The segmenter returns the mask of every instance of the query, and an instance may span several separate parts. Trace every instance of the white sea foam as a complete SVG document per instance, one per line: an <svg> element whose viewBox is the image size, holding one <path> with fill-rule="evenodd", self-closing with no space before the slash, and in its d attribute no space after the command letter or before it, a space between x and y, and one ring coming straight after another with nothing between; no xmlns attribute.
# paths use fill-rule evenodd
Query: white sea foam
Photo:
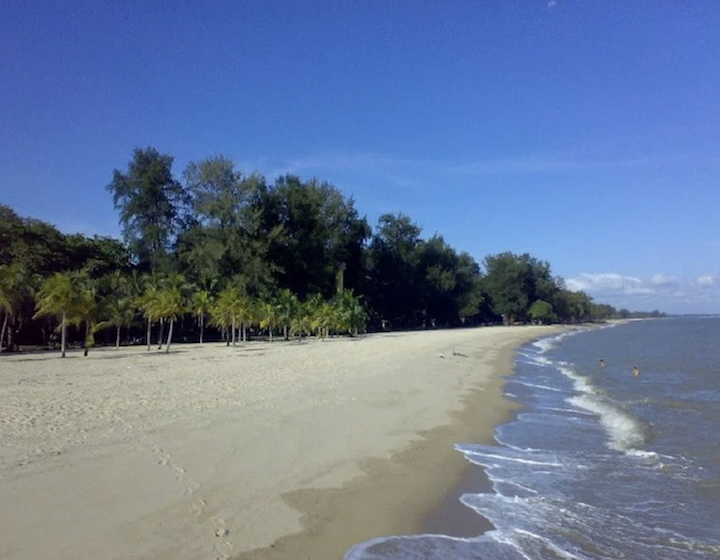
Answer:
<svg viewBox="0 0 720 560"><path fill-rule="evenodd" d="M578 329L569 331L550 337L540 339L532 343L532 346L538 349L542 353L544 353L551 349L555 348L556 344L563 339L577 334L584 331L586 329Z"/></svg>
<svg viewBox="0 0 720 560"><path fill-rule="evenodd" d="M525 486L516 481L503 479L498 477L493 477L493 484L504 484L516 487L522 490L532 494L538 495L539 491L535 489Z"/></svg>
<svg viewBox="0 0 720 560"><path fill-rule="evenodd" d="M547 390L555 392L564 392L560 389L543 385L530 383L516 379L513 379L512 381L521 385L529 387Z"/></svg>
<svg viewBox="0 0 720 560"><path fill-rule="evenodd" d="M625 451L629 455L650 461L653 463L659 462L659 457L656 452L640 450L636 449L629 449Z"/></svg>
<svg viewBox="0 0 720 560"><path fill-rule="evenodd" d="M536 348L541 352L546 352L551 349L555 347L555 341L554 337L552 338L546 338L538 340L532 343L532 346Z"/></svg>
<svg viewBox="0 0 720 560"><path fill-rule="evenodd" d="M504 448L510 449L510 450L522 453L542 453L545 451L540 449L528 447L524 447L518 446L508 442L504 439L500 433L496 432L495 436L494 436L497 443ZM482 452L477 450L477 448L468 449L464 449L460 447L457 447L458 450L462 452L466 451L471 452Z"/></svg>
<svg viewBox="0 0 720 560"><path fill-rule="evenodd" d="M554 366L554 362L551 360L541 355L533 355L529 357L532 365L546 366Z"/></svg>
<svg viewBox="0 0 720 560"><path fill-rule="evenodd" d="M623 411L604 397L597 397L598 389L594 386L589 378L581 375L568 362L560 362L557 366L558 371L573 381L574 389L582 394L565 399L568 403L598 416L609 437L608 445L611 449L639 457L646 457L647 452L636 449L645 442L643 426L640 421L631 415Z"/></svg>
<svg viewBox="0 0 720 560"><path fill-rule="evenodd" d="M598 415L601 423L608 434L609 438L608 446L615 451L641 453L636 448L644 443L643 427L637 419L616 407L590 395L580 395L566 399L569 403L594 413Z"/></svg>
<svg viewBox="0 0 720 560"><path fill-rule="evenodd" d="M488 459L495 459L504 462L512 462L537 466L563 467L562 463L552 462L548 462L509 456L489 453L485 453L474 451L464 451L463 453L468 460L473 463L482 466L490 466L496 464L496 463L488 461Z"/></svg>
<svg viewBox="0 0 720 560"><path fill-rule="evenodd" d="M572 409L555 407L543 407L542 410L545 411L553 411L579 415L591 416L595 416L595 414L591 412L583 410Z"/></svg>
<svg viewBox="0 0 720 560"><path fill-rule="evenodd" d="M594 394L597 392L597 388L592 383L589 378L579 375L570 365L565 362L562 362L557 365L557 369L564 375L572 380L575 390L585 393Z"/></svg>

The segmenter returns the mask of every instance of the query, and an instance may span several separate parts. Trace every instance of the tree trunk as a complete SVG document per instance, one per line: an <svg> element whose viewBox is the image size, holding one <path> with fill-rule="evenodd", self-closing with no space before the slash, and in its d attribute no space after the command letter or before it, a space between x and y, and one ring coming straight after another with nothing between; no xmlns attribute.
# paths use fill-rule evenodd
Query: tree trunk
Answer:
<svg viewBox="0 0 720 560"><path fill-rule="evenodd" d="M5 338L5 332L6 332L9 315L10 314L6 312L4 318L2 328L0 331L0 353L2 350L2 345ZM9 350L9 345L8 348Z"/></svg>
<svg viewBox="0 0 720 560"><path fill-rule="evenodd" d="M66 315L64 309L62 313L61 324L61 357L64 358L66 357Z"/></svg>
<svg viewBox="0 0 720 560"><path fill-rule="evenodd" d="M246 326L244 322L243 322L241 326L242 332L242 341L243 343L247 342L247 335Z"/></svg>
<svg viewBox="0 0 720 560"><path fill-rule="evenodd" d="M204 313L201 313L200 318L200 344L203 344L204 326Z"/></svg>
<svg viewBox="0 0 720 560"><path fill-rule="evenodd" d="M89 348L89 342L90 326L89 321L86 320L85 336L84 345L84 356L86 357L88 356Z"/></svg>
<svg viewBox="0 0 720 560"><path fill-rule="evenodd" d="M158 349L162 349L163 340L164 322L164 318L160 318L160 329L158 339Z"/></svg>
<svg viewBox="0 0 720 560"><path fill-rule="evenodd" d="M269 329L269 337L271 344L273 341L273 329L271 326Z"/></svg>
<svg viewBox="0 0 720 560"><path fill-rule="evenodd" d="M151 320L152 319L148 318L147 323L147 335L146 340L147 338L147 350L150 351L151 349Z"/></svg>
<svg viewBox="0 0 720 560"><path fill-rule="evenodd" d="M288 333L288 329L287 325L283 325L283 330L284 340L287 341L289 340Z"/></svg>
<svg viewBox="0 0 720 560"><path fill-rule="evenodd" d="M231 333L232 345L235 346L236 344L236 321L234 317L233 318L231 328Z"/></svg>
<svg viewBox="0 0 720 560"><path fill-rule="evenodd" d="M172 317L171 316L166 346L165 353L169 353L172 338L174 321Z"/></svg>
<svg viewBox="0 0 720 560"><path fill-rule="evenodd" d="M116 349L119 349L120 345L120 339L121 331L121 327L118 325L116 328Z"/></svg>

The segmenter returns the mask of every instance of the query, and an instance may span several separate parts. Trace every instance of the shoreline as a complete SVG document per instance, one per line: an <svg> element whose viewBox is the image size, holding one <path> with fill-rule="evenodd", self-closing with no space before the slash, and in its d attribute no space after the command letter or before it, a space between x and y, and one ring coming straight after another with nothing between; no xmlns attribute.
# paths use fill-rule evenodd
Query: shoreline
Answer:
<svg viewBox="0 0 720 560"><path fill-rule="evenodd" d="M519 347L528 342L561 331L557 329L544 334L522 337L505 344L486 364L492 368L492 375L462 395L462 410L451 412L451 423L420 432L421 440L395 452L386 460L368 460L361 467L364 474L350 481L338 489L310 489L285 495L283 499L293 508L303 512L302 532L281 537L270 546L235 555L232 560L288 560L292 558L324 558L341 560L352 547L363 542L390 535L440 534L464 538L475 537L495 528L491 522L461 503L458 498L465 492L492 492L491 483L483 468L468 461L453 447L458 443L493 444L495 427L511 420L523 407L503 397L504 377L514 373L514 358Z"/></svg>
<svg viewBox="0 0 720 560"><path fill-rule="evenodd" d="M202 558L341 558L353 545L385 535L422 533L431 511L438 510L471 466L454 448L456 442L491 442L495 425L507 420L511 403L502 397L503 375L511 373L513 352L522 343L559 332L562 328L533 326L394 333L299 343L251 343L230 348L216 344L176 346L170 354L134 348L98 350L86 358L74 353L63 359L45 354L4 357L0 379L0 399L4 403L0 434L0 502L24 506L0 511L0 557L15 560L34 557L80 560L103 557L126 557L180 560ZM481 519L468 509L470 522ZM452 525L460 514L450 513Z"/></svg>

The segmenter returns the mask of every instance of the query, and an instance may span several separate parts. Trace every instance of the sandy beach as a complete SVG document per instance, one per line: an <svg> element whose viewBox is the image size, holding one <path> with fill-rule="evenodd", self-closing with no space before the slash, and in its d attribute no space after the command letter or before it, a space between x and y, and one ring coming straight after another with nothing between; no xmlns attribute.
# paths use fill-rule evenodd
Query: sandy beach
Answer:
<svg viewBox="0 0 720 560"><path fill-rule="evenodd" d="M458 441L491 442L493 426L513 412L501 395L501 376L510 372L512 351L522 342L558 331L553 327L494 327L477 329L385 334L322 341L253 343L228 348L220 344L175 346L169 355L139 348L93 350L87 359L79 351L62 360L55 354L0 356L0 557L8 560L46 558L82 560L104 558L192 559L219 558L339 558L355 543L384 535L421 532L461 478L468 465L452 444ZM452 523L436 513L430 524Z"/></svg>

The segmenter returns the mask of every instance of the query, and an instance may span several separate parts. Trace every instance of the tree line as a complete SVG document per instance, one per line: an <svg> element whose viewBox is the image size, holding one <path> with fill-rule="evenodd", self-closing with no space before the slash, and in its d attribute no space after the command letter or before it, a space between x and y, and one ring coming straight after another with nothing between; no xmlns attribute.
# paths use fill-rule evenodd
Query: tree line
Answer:
<svg viewBox="0 0 720 560"><path fill-rule="evenodd" d="M59 343L64 353L67 343L83 345L86 353L97 340L118 345L143 339L150 349L153 332L167 352L174 338L204 342L207 336L233 344L250 336L299 337L392 328L409 329L497 323L569 323L602 320L631 312L596 303L587 294L566 289L563 279L552 274L549 263L526 254L503 253L487 256L480 264L467 252L458 252L438 234L423 238L421 227L405 214L383 214L374 229L355 207L355 202L329 183L285 174L270 184L263 175L242 173L228 157L216 156L190 163L178 179L172 171L173 157L151 148L135 150L125 170L115 170L106 188L118 210L123 239L64 234L40 220L18 216L10 207L0 205L0 349Z"/></svg>

